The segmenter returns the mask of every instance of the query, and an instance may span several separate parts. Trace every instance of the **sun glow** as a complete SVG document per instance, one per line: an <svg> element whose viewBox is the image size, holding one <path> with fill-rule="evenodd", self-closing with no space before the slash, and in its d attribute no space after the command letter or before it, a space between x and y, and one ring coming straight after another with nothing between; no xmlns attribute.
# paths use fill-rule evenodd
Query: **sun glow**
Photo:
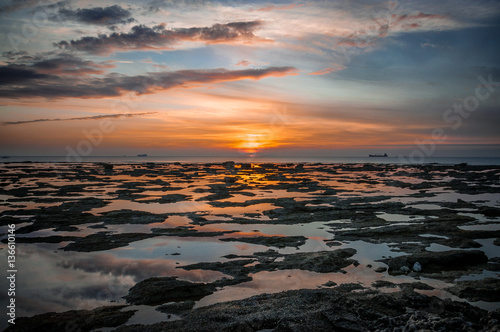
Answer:
<svg viewBox="0 0 500 332"><path fill-rule="evenodd" d="M260 133L256 134L246 134L242 136L240 140L235 143L234 147L245 152L250 154L254 154L265 148L276 146L270 139L267 135Z"/></svg>

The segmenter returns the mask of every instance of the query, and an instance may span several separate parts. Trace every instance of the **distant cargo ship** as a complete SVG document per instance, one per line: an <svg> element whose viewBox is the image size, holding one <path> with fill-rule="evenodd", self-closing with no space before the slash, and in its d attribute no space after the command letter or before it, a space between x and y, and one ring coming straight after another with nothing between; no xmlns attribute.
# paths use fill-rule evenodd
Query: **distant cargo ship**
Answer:
<svg viewBox="0 0 500 332"><path fill-rule="evenodd" d="M388 157L387 153L383 153L385 154L369 154L369 157Z"/></svg>
<svg viewBox="0 0 500 332"><path fill-rule="evenodd" d="M137 157L147 157L147 154L138 154Z"/></svg>

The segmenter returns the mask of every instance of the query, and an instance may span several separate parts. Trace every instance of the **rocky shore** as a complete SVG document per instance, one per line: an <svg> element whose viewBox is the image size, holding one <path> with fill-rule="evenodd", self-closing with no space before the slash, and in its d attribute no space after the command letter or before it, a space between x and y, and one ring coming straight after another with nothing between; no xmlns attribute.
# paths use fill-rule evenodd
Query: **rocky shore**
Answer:
<svg viewBox="0 0 500 332"><path fill-rule="evenodd" d="M283 292L275 294L264 294L237 301L223 303L192 310L193 302L182 302L163 309L180 315L181 319L148 325L141 324L118 327L114 332L211 331L391 331L498 331L500 324L500 310L490 312L476 308L466 303L443 300L414 292L410 287L404 287L400 292L385 294L372 290L354 291L348 287L339 287L331 289L301 290ZM68 331L67 322L73 319L74 327L81 331L99 331L99 327L111 327L119 325L123 318L130 315L130 311L119 312L120 307L98 308L92 312L71 312L59 314L46 314L19 320L15 327L10 327L5 331L38 331L46 327L51 331L58 332Z"/></svg>
<svg viewBox="0 0 500 332"><path fill-rule="evenodd" d="M0 226L15 224L21 263L34 274L25 273L20 280L20 318L5 331L66 331L74 327L82 331L227 331L329 331L334 330L359 331L386 330L497 331L500 327L500 166L343 164L241 164L228 162L221 164L8 164L0 164ZM34 290L36 272L54 276ZM147 307L153 309L156 318L142 318ZM79 307L79 300L87 304L85 308ZM1 250L6 248L4 235Z"/></svg>

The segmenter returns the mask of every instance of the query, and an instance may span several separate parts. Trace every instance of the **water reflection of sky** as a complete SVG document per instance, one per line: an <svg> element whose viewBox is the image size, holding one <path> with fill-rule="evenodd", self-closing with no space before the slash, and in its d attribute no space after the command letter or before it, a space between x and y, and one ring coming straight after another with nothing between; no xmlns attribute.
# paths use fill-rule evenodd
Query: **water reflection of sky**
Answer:
<svg viewBox="0 0 500 332"><path fill-rule="evenodd" d="M64 311L72 309L89 309L104 305L125 302L120 298L127 294L129 289L139 281L155 276L170 276L175 275L182 279L198 282L212 282L224 276L221 272L197 270L188 271L177 268L178 256L167 256L165 252L182 252L184 263L198 262L204 253L206 257L226 252L217 246L225 243L208 243L199 242L194 246L185 246L189 241L167 240L159 238L144 243L140 241L131 246L103 252L84 253L56 250L62 245L58 244L24 244L19 247L17 255L18 264L16 301L18 301L18 316L29 316L40 313L52 311ZM7 283L2 278L2 289L7 289ZM2 291L2 298L6 295Z"/></svg>
<svg viewBox="0 0 500 332"><path fill-rule="evenodd" d="M333 189L335 199L360 198L358 205L364 205L364 197L389 196L376 203L401 202L412 208L429 211L442 209L441 202L455 202L459 199L482 206L498 206L499 194L460 194L439 187L426 190L433 197L416 197L417 190L388 185L384 181L393 179L410 184L435 181L410 176L408 172L419 170L399 167L381 177L378 172L355 170L335 170L336 166L322 165L324 171L315 171L314 166L304 166L308 171L296 176L313 178L322 189L299 187L300 191L278 188L280 181L275 180L276 171L239 170L238 176L219 165L209 168L198 164L198 177L193 170L183 172L183 165L160 165L157 176L120 174L120 171L133 172L146 166L115 165L115 174L92 174L92 180L78 179L65 175L78 170L54 164L59 173L49 178L38 179L34 171L30 177L17 179L16 174L26 175L22 170L10 169L3 174L12 181L3 189L28 188L31 196L19 197L4 194L0 195L0 211L15 211L19 227L28 225L32 216L24 210L47 208L85 197L95 197L107 200L108 205L87 209L95 216L122 209L155 213L178 213L183 215L167 215L164 221L148 224L112 224L103 229L91 228L99 223L77 225L78 231L57 232L51 227L19 236L42 237L54 235L83 237L103 230L114 234L129 233L151 233L152 228L171 228L186 226L197 232L234 232L210 237L159 236L131 243L126 246L110 250L86 253L59 250L68 242L53 244L18 244L18 286L19 316L29 316L44 312L91 308L124 302L122 298L136 282L155 276L177 276L181 279L196 282L211 282L228 276L216 271L202 270L183 270L181 266L201 262L229 261L227 255L250 255L272 249L281 254L335 250L339 248L353 248L357 251L353 258L361 264L345 267L345 273L321 273L299 270L267 271L252 274L252 281L224 288L196 303L197 307L222 301L238 299L266 292L270 293L288 289L315 288L331 280L338 284L355 282L367 287L377 280L385 280L397 283L418 281L412 276L391 276L386 272L377 274L374 269L386 265L375 260L406 254L392 249L388 243L370 243L363 241L342 242L338 247L329 247L324 240L334 240L338 225L354 231L350 219L329 220L321 222L310 219L297 224L269 224L270 219L263 211L281 208L271 203L265 202L243 206L247 200L292 198L297 202L305 202L307 207L318 206L337 208L336 201L325 202L316 199L323 197L325 188ZM292 247L278 248L238 241L239 238L254 236L305 236L307 241L298 248ZM233 178L238 185L248 186L230 197L217 200L217 203L226 203L237 206L217 207L202 198L214 193L210 186L230 184ZM376 213L387 225L368 227L372 229L391 226L415 224L436 216L412 216L382 211ZM477 223L460 225L461 230L499 230L499 219L486 217L465 208L460 214L475 218ZM458 299L442 289L450 286L444 282L422 278L419 280L437 288L433 291L420 291L446 298ZM146 322L163 317L142 306L131 321ZM498 248L491 239L477 240L488 257L498 257ZM190 196L189 200L172 203L151 202L169 194L184 194ZM82 190L74 192L75 196L64 194L58 195L58 190L67 185L83 185ZM203 225L194 224L188 215L195 211L210 223ZM429 252L457 249L433 243L426 248ZM247 224L232 223L232 217L248 218L252 223ZM441 234L418 234L424 239L444 239ZM498 273L485 272L472 278L498 277ZM57 202L37 202L37 198L55 198ZM96 167L90 164L82 167L87 172L92 172ZM6 294L0 292L0 300L7 301ZM6 289L6 280L2 279L0 287ZM43 165L26 166L43 170ZM440 181L445 182L454 178L442 177ZM134 194L133 198L127 198L126 193ZM6 245L0 244L4 255ZM234 238L230 241L219 241L225 238ZM153 183L159 180L164 184ZM395 291L388 288L382 291Z"/></svg>

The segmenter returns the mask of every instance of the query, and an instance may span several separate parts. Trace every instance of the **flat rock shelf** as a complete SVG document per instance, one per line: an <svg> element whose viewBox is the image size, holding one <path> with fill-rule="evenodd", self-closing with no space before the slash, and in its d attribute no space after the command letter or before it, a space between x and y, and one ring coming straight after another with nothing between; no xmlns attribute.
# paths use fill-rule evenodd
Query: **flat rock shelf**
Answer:
<svg viewBox="0 0 500 332"><path fill-rule="evenodd" d="M16 295L16 325L0 325L6 331L200 331L356 331L387 330L498 331L500 324L500 166L363 164L193 163L0 163L0 223L2 230L0 251L7 252L7 225L15 224L17 258ZM1 280L3 289L8 289L7 280Z"/></svg>

